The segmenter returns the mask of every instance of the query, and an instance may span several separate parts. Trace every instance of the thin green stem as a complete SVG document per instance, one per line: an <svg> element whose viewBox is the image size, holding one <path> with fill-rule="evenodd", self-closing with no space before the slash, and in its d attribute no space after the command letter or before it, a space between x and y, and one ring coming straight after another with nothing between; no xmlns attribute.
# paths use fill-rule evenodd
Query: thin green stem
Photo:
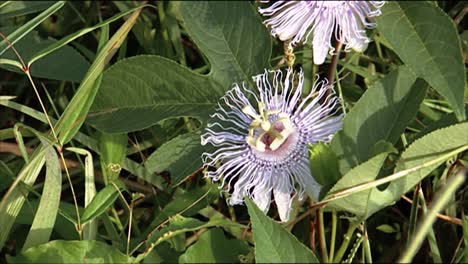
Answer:
<svg viewBox="0 0 468 264"><path fill-rule="evenodd" d="M365 256L365 261L363 261L367 263L371 263L373 262L372 257L370 245L369 239L367 231L367 228L365 224L364 225L364 233L363 248Z"/></svg>
<svg viewBox="0 0 468 264"><path fill-rule="evenodd" d="M333 260L334 263L338 263L342 261L343 256L346 251L351 240L353 234L358 225L350 222L350 224L346 233L344 236L343 242L342 243L334 259Z"/></svg>
<svg viewBox="0 0 468 264"><path fill-rule="evenodd" d="M332 222L330 244L330 248L329 259L332 260L333 260L334 256L335 248L336 235L337 223L337 213L334 209L332 212Z"/></svg>
<svg viewBox="0 0 468 264"><path fill-rule="evenodd" d="M318 229L320 241L320 248L322 257L322 261L325 263L328 263L329 261L325 236L324 221L324 217L323 207L319 209L318 216Z"/></svg>

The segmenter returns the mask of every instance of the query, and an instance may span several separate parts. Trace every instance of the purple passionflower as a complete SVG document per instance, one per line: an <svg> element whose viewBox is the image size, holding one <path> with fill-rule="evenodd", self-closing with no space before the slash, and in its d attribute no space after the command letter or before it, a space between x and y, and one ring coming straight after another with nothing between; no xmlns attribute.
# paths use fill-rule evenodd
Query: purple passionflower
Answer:
<svg viewBox="0 0 468 264"><path fill-rule="evenodd" d="M291 41L292 45L306 41L312 32L313 56L314 64L322 64L325 60L327 53L333 53L334 49L331 43L331 38L333 34L336 39L345 45L345 51L352 49L361 52L365 49L370 41L365 32L365 28L374 28L376 25L367 19L381 15L380 9L385 1L334 1L326 0L324 1L277 1L267 8L259 8L260 14L271 17L263 22L271 28L271 34L283 41Z"/></svg>
<svg viewBox="0 0 468 264"><path fill-rule="evenodd" d="M289 221L292 200L297 193L302 200L305 192L317 199L321 187L311 175L309 163L309 144L320 142L328 142L342 126L342 115L338 115L338 100L327 80L315 83L310 94L301 98L304 78L302 71L298 74L288 70L283 81L283 72L279 71L267 72L253 77L259 91L251 91L242 83L242 88L237 84L222 98L215 113L211 116L214 120L207 125L206 133L201 136L203 146L209 143L217 149L213 152L203 154L203 161L207 166L218 167L213 171L207 171L206 175L216 181L223 179L223 187L227 182L227 190L234 189L228 201L231 205L242 204L244 196L251 197L260 209L266 212L270 205L272 194L276 203L281 221ZM274 77L270 83L269 76Z"/></svg>

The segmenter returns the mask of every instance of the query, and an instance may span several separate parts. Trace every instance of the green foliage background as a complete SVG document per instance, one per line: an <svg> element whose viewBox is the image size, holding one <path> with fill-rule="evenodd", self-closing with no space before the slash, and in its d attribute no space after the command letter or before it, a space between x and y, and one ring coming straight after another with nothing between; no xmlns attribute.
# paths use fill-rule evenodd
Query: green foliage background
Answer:
<svg viewBox="0 0 468 264"><path fill-rule="evenodd" d="M256 9L263 4L246 1L76 1L0 1L0 233L1 261L16 263L56 262L95 263L294 262L468 262L468 219L466 215L467 189L465 183L468 161L468 126L465 107L468 100L466 73L468 42L466 3L445 1L391 1L386 3L377 19L377 28L366 33L373 39L364 53L341 53L335 70L329 56L324 65L313 66L311 45L295 47L295 68L305 71L305 90L310 89L316 78L334 71L336 92L343 102L344 119L343 128L330 143L311 146L311 167L313 175L324 187L320 201L295 201L292 221L281 224L274 207L266 216L248 198L245 206L229 207L218 185L203 177L201 155L206 149L200 145L200 135L220 98L237 81L254 87L250 77L269 69L284 68L283 43L271 37Z"/></svg>

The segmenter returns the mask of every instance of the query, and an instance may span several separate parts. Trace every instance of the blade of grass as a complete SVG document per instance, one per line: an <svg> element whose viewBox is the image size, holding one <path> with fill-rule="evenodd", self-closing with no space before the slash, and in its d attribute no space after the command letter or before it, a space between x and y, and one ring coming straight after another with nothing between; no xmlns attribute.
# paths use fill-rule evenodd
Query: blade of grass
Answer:
<svg viewBox="0 0 468 264"><path fill-rule="evenodd" d="M435 235L434 230L431 225L428 231L428 235L427 233L429 245L432 253L431 255L433 259L434 263L442 263L442 261L440 253ZM427 214L427 208L425 199L422 191L419 187L418 191L418 195L422 209L424 215ZM412 205L416 204L414 201Z"/></svg>
<svg viewBox="0 0 468 264"><path fill-rule="evenodd" d="M92 154L88 151L84 149L71 147L65 149L70 151L86 156L85 161L85 199L84 203L85 207L85 210L96 195L95 176L94 171L94 167ZM83 226L83 240L94 240L96 237L98 224L96 220L92 220Z"/></svg>
<svg viewBox="0 0 468 264"><path fill-rule="evenodd" d="M59 208L62 183L62 177L58 157L53 147L45 141L41 141L45 146L46 172L46 176L41 199L40 200L39 205L30 230L27 237L22 250L24 251L29 248L35 246L48 242L53 229Z"/></svg>
<svg viewBox="0 0 468 264"><path fill-rule="evenodd" d="M155 7L151 5L143 5L138 7L137 7L121 13L114 16L106 20L91 27L85 28L78 31L69 35L54 43L48 47L38 52L32 56L28 63L27 62L28 67L38 60L61 48L69 43L82 36L99 28L107 25L118 20L123 17L127 16L137 10L141 10L141 8L146 7Z"/></svg>
<svg viewBox="0 0 468 264"><path fill-rule="evenodd" d="M465 180L465 176L462 171L449 179L446 185L442 190L437 193L431 208L429 208L427 213L424 216L421 223L418 227L413 238L409 244L408 248L404 252L398 261L398 263L410 263L417 252L421 246L426 236L431 229L433 224L437 218L437 213L441 211L446 205L449 201L453 193L462 185Z"/></svg>

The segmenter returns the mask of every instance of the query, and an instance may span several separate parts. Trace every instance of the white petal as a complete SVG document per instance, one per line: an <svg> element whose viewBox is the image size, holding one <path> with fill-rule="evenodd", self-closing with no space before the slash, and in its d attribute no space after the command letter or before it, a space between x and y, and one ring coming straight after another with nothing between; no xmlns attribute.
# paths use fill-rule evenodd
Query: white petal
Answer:
<svg viewBox="0 0 468 264"><path fill-rule="evenodd" d="M290 192L286 190L274 189L273 191L275 202L276 203L279 215L282 222L286 222L289 220L292 209L291 205L292 201L292 198Z"/></svg>
<svg viewBox="0 0 468 264"><path fill-rule="evenodd" d="M252 198L256 205L265 213L267 212L270 206L271 196L271 192L270 190L266 190L266 188L261 188L255 187L254 193Z"/></svg>

